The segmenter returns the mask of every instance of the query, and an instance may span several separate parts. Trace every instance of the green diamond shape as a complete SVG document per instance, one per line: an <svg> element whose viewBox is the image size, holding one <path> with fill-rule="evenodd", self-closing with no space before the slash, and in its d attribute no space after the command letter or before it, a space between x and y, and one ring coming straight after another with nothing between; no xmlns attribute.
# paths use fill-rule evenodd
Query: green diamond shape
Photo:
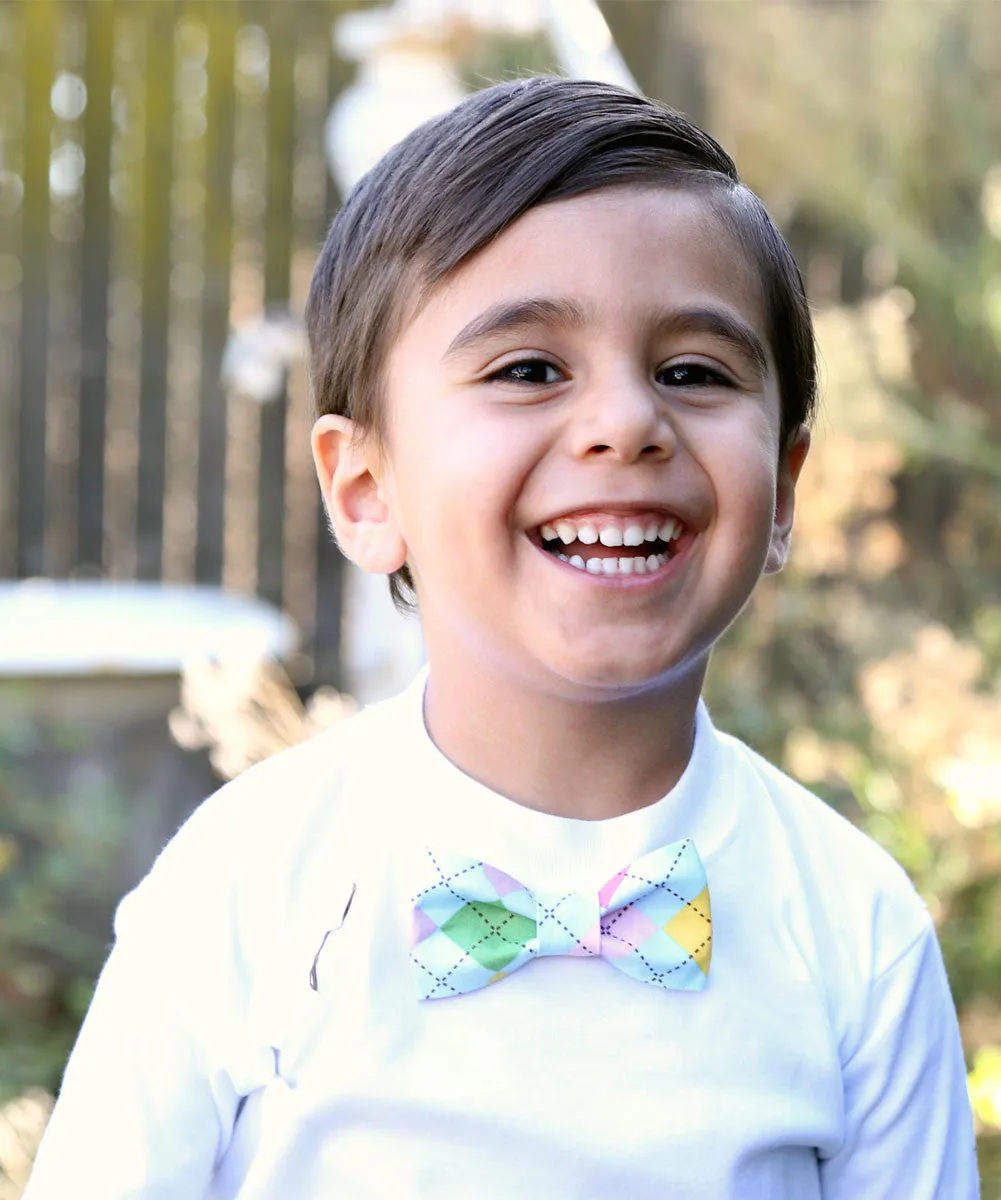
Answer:
<svg viewBox="0 0 1001 1200"><path fill-rule="evenodd" d="M470 901L439 928L480 965L493 972L502 970L520 954L527 942L536 935L537 925L534 920L509 911L502 904Z"/></svg>

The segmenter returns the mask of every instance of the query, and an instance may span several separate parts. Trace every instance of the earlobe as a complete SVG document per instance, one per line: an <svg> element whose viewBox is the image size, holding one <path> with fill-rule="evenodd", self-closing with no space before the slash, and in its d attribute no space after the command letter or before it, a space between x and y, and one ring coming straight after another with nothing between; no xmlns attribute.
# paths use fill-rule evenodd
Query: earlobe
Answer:
<svg viewBox="0 0 1001 1200"><path fill-rule="evenodd" d="M802 425L790 442L782 457L777 482L775 508L771 539L764 569L765 574L776 573L782 569L788 557L792 533L795 503L795 489L810 447L811 437L808 426Z"/></svg>
<svg viewBox="0 0 1001 1200"><path fill-rule="evenodd" d="M374 573L388 574L405 565L407 548L385 495L379 454L373 439L361 435L354 422L344 417L328 414L319 418L313 426L311 440L314 462L323 499L336 540L342 552L364 570Z"/></svg>

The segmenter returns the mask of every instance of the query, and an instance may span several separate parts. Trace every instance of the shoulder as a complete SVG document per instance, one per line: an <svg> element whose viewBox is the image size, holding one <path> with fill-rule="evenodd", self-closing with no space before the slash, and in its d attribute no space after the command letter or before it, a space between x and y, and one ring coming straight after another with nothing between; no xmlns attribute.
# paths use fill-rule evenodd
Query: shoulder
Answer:
<svg viewBox="0 0 1001 1200"><path fill-rule="evenodd" d="M400 719L401 696L368 707L331 728L254 765L206 799L185 822L167 849L182 844L188 853L214 852L222 840L228 845L230 858L256 857L262 853L272 858L284 852L294 854L296 847L311 840L318 827L339 816L348 785L370 775L374 787L387 746Z"/></svg>
<svg viewBox="0 0 1001 1200"><path fill-rule="evenodd" d="M888 969L919 940L933 933L930 913L904 869L883 847L818 797L733 736L719 734L724 749L745 784L741 791L750 810L743 815L752 828L752 838L787 892L795 897L816 931L822 931L832 947L841 946L858 971L871 979Z"/></svg>
<svg viewBox="0 0 1001 1200"><path fill-rule="evenodd" d="M146 922L166 922L199 938L206 919L241 929L253 940L273 925L277 929L298 910L305 890L349 842L358 805L350 801L360 790L378 791L386 744L399 720L399 697L370 707L306 741L274 755L251 768L204 800L164 847L145 879L122 906Z"/></svg>
<svg viewBox="0 0 1001 1200"><path fill-rule="evenodd" d="M297 1019L319 930L328 928L344 909L357 856L372 842L356 815L380 807L359 802L392 781L385 773L385 742L400 727L394 700L347 719L335 728L256 765L206 799L165 846L145 878L120 903L115 918L115 960L118 975L161 992L200 1036L208 1039L242 1079L260 1078L256 1047L278 1045L289 1020Z"/></svg>

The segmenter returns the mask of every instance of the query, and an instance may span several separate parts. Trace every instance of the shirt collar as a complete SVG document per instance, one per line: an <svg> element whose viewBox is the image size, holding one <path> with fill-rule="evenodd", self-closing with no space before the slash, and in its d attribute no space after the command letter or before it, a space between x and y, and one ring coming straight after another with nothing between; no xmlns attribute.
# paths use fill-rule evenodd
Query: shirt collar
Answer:
<svg viewBox="0 0 1001 1200"><path fill-rule="evenodd" d="M399 699L405 731L399 763L406 776L397 812L412 836L426 844L488 860L534 888L578 890L612 874L644 853L685 837L692 837L708 869L710 859L731 834L735 821L732 756L716 731L703 700L698 701L692 754L680 779L667 794L654 803L618 816L595 821L559 816L528 808L498 793L461 771L434 745L423 720L423 698L429 672L425 668Z"/></svg>

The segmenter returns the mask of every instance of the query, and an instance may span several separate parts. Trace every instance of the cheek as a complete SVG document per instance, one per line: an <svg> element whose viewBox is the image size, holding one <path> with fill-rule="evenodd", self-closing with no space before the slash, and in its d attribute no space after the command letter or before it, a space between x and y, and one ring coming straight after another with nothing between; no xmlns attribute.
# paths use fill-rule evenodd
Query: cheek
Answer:
<svg viewBox="0 0 1001 1200"><path fill-rule="evenodd" d="M532 468L532 457L526 453L525 439L502 421L484 421L471 412L468 420L401 422L395 430L393 452L393 503L400 529L419 573L468 571L485 556L498 563L511 554L511 531L518 527L518 506L525 480Z"/></svg>
<svg viewBox="0 0 1001 1200"><path fill-rule="evenodd" d="M734 414L731 419L707 422L690 444L691 451L712 483L719 503L735 499L753 503L763 497L773 501L777 482L778 456L778 438L765 415L753 411Z"/></svg>

